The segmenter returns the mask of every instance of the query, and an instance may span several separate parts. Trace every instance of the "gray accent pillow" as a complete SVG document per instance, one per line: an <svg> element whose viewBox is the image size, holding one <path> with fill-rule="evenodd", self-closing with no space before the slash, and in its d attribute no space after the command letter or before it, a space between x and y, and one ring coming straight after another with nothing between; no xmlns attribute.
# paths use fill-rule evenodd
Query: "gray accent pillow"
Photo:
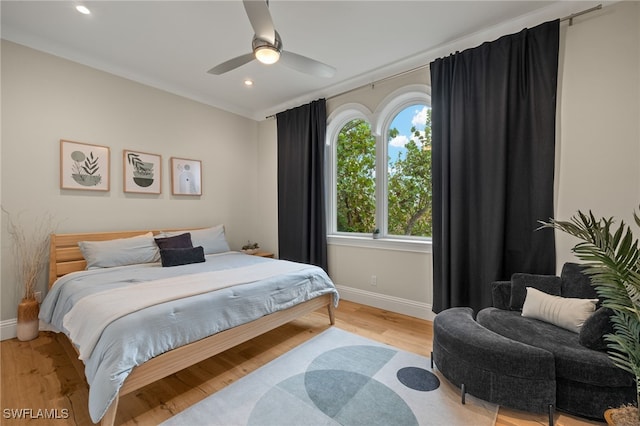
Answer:
<svg viewBox="0 0 640 426"><path fill-rule="evenodd" d="M182 234L170 237L156 237L155 239L156 243L160 249L175 248L192 248L193 246L190 233L187 232Z"/></svg>
<svg viewBox="0 0 640 426"><path fill-rule="evenodd" d="M562 281L560 277L549 275L544 275L521 273L514 273L511 278L511 292L510 303L509 305L511 310L522 310L523 305L527 294L526 289L527 287L531 287L550 295L560 295Z"/></svg>
<svg viewBox="0 0 640 426"><path fill-rule="evenodd" d="M592 286L590 277L584 273L585 267L584 265L568 262L563 265L561 276L562 282L561 291L562 297L585 298L598 298L598 295L594 287Z"/></svg>
<svg viewBox="0 0 640 426"><path fill-rule="evenodd" d="M174 248L160 249L160 254L163 267L168 267L205 262L203 247L199 246L198 247L186 248Z"/></svg>
<svg viewBox="0 0 640 426"><path fill-rule="evenodd" d="M607 334L612 334L614 331L613 325L610 320L611 315L613 315L613 311L610 308L600 307L591 315L586 319L579 333L579 343L584 346L591 349L601 351L606 351L607 347L604 337Z"/></svg>

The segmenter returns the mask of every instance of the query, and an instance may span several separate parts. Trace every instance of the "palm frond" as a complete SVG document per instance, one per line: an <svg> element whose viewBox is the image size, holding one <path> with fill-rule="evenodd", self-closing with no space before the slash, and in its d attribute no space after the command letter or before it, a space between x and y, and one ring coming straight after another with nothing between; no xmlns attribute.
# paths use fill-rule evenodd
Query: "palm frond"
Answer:
<svg viewBox="0 0 640 426"><path fill-rule="evenodd" d="M593 285L604 306L612 309L614 313L611 317L614 332L605 337L609 357L616 366L635 375L636 385L640 390L640 252L638 240L634 238L631 228L622 221L616 226L613 218L596 218L591 211L587 214L579 212L567 221L561 221L552 219L548 222L541 222L541 228L554 228L582 240L574 246L573 253L586 264L585 273L590 276ZM640 228L640 216L634 211L634 221ZM637 399L640 401L640 392Z"/></svg>

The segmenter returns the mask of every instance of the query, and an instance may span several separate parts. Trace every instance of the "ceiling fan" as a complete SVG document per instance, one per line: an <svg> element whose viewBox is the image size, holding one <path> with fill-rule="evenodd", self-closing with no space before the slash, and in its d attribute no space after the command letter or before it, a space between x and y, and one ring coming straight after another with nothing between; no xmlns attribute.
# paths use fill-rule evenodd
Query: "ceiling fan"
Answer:
<svg viewBox="0 0 640 426"><path fill-rule="evenodd" d="M332 77L335 72L335 68L307 57L292 52L284 51L282 41L274 26L270 13L267 0L242 0L245 10L255 33L252 42L252 53L248 53L229 60L218 65L208 71L209 74L220 75L239 67L255 59L264 64L272 64L279 61L284 65L295 70L320 77Z"/></svg>

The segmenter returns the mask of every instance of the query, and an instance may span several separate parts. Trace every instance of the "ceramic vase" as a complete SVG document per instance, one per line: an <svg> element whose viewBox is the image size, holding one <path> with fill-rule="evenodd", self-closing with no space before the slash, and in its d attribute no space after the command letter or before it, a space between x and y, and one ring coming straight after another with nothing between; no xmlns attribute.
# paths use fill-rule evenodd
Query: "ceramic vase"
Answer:
<svg viewBox="0 0 640 426"><path fill-rule="evenodd" d="M39 329L39 321L38 317L39 313L39 303L34 299L23 299L18 306L17 329L17 338L21 341L27 341L32 340L38 337Z"/></svg>

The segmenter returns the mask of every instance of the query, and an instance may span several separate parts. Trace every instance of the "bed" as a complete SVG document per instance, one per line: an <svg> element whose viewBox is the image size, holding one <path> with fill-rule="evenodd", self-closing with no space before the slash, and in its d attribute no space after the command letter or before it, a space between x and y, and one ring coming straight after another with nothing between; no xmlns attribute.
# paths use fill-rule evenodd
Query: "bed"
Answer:
<svg viewBox="0 0 640 426"><path fill-rule="evenodd" d="M120 397L320 308L327 308L330 323L334 325L334 310L338 302L338 294L332 282L322 269L314 266L254 256L228 250L223 228L216 227L203 230L156 230L68 234L52 234L50 241L49 291L41 306L41 327L57 332L71 342L71 358L81 359L83 372L89 384L89 410L92 420L103 425L113 425ZM146 245L160 237L167 240L181 239L186 232L193 236L193 250L161 249L162 258L145 258L141 263L96 265L106 257L102 248L93 254L87 247L114 244L122 253L120 242L144 240ZM204 245L204 258L197 261L165 265L165 254L199 251ZM202 235L209 235L213 228L219 234L212 247L209 240L201 240Z"/></svg>

